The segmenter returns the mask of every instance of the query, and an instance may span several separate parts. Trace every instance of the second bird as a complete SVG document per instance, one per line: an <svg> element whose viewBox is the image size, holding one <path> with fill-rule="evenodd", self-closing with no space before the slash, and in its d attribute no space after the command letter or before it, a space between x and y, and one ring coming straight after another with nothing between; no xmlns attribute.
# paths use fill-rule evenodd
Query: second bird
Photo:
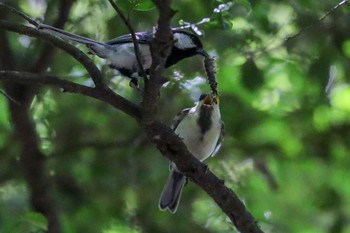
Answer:
<svg viewBox="0 0 350 233"><path fill-rule="evenodd" d="M195 106L191 108L185 109L175 117L173 127L173 129L178 136L183 139L183 141L186 145L190 153L198 159L198 160L203 161L210 156L214 156L219 149L224 136L224 125L222 121L219 106L219 101L218 96L203 94ZM184 175L179 171L174 163L172 163L171 173L165 185L159 201L159 208L162 210L168 210L173 213L176 212L179 202L182 190L186 181Z"/></svg>
<svg viewBox="0 0 350 233"><path fill-rule="evenodd" d="M108 41L106 42L99 42L92 39L73 34L57 28L46 25L41 25L38 29L57 36L63 39L66 39L86 45L89 48L90 52L104 59L106 59L110 67L119 71L122 75L132 79L130 84L137 85L137 80L140 76L140 69L135 55L134 46L131 34L124 35ZM171 52L166 61L165 68L167 68L177 63L181 60L195 55L200 54L204 56L208 56L199 38L195 35L186 31L174 29L173 31L172 29L174 42ZM154 36L154 31L147 31L145 32L139 32L135 33L139 45L141 62L144 70L147 72L152 64L152 60L150 48L150 44Z"/></svg>

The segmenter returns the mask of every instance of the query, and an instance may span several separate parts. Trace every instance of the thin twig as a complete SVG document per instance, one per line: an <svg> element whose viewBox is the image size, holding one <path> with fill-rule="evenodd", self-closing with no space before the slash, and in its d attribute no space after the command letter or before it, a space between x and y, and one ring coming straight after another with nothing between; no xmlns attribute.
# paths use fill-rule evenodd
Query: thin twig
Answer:
<svg viewBox="0 0 350 233"><path fill-rule="evenodd" d="M19 101L15 100L14 98L9 95L4 91L0 89L0 94L1 94L6 97L9 101L11 101L16 104L19 105L21 105Z"/></svg>
<svg viewBox="0 0 350 233"><path fill-rule="evenodd" d="M202 36L203 34L198 28L197 26L205 23L210 22L210 18L203 18L202 20L196 23L190 23L182 21L185 25L177 27L174 27L171 29L176 30L191 29L193 33L194 32L197 36Z"/></svg>
<svg viewBox="0 0 350 233"><path fill-rule="evenodd" d="M270 51L272 51L284 45L291 40L296 38L300 36L305 32L309 30L321 22L334 12L336 10L347 3L349 3L349 0L343 0L329 10L314 22L305 27L301 29L296 33L285 37L284 40L275 46L270 48L266 47L261 48L255 51L249 52L245 54L250 57L253 55L256 56L262 55L267 52Z"/></svg>
<svg viewBox="0 0 350 233"><path fill-rule="evenodd" d="M22 12L6 4L0 2L0 7L2 7L6 8L12 12L18 15L23 18L31 24L38 27L39 23L29 16Z"/></svg>
<svg viewBox="0 0 350 233"><path fill-rule="evenodd" d="M131 35L134 47L134 50L137 61L141 75L145 80L147 78L145 72L143 68L142 61L140 53L139 45L135 32L129 22L129 21L124 15L116 4L113 0L108 0L109 2L117 13L120 18L121 18L128 29Z"/></svg>
<svg viewBox="0 0 350 233"><path fill-rule="evenodd" d="M336 10L343 5L349 1L347 0L343 0L329 10L323 15L315 22L314 22L303 28L296 33L292 35L288 36L284 39L284 42L288 42L290 40L295 38L299 36L303 33L308 30L322 21L332 13Z"/></svg>

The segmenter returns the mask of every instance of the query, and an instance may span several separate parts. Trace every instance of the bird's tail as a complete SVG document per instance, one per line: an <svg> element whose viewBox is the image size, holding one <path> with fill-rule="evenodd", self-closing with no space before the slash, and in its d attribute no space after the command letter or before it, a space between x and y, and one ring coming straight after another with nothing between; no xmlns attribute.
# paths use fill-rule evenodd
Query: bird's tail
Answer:
<svg viewBox="0 0 350 233"><path fill-rule="evenodd" d="M40 30L59 37L63 39L72 41L83 44L88 46L91 45L103 45L103 43L98 42L92 39L81 36L71 33L65 31L61 29L60 29L47 25L42 24L38 26L39 31Z"/></svg>
<svg viewBox="0 0 350 233"><path fill-rule="evenodd" d="M165 185L160 198L159 205L160 210L168 210L173 213L175 213L177 209L181 195L185 182L185 176L178 172L173 169L172 170L170 176L169 176L166 184Z"/></svg>

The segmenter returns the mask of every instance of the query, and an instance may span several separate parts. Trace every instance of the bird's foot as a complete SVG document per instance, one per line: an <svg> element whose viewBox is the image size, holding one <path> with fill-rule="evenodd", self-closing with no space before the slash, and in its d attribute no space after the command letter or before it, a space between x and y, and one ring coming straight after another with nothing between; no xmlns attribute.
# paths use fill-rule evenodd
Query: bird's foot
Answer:
<svg viewBox="0 0 350 233"><path fill-rule="evenodd" d="M130 87L131 87L137 90L138 91L140 91L140 88L138 84L138 79L134 77L132 78L131 79L129 83Z"/></svg>

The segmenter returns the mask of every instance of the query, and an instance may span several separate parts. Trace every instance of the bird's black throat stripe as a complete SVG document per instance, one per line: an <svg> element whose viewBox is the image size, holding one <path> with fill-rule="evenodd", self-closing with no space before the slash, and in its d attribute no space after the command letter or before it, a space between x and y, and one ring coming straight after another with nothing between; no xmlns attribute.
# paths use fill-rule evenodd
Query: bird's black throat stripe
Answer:
<svg viewBox="0 0 350 233"><path fill-rule="evenodd" d="M198 121L197 121L199 126L201 130L202 135L201 140L203 140L203 137L205 133L209 130L212 124L211 116L212 112L213 109L209 107L201 107Z"/></svg>
<svg viewBox="0 0 350 233"><path fill-rule="evenodd" d="M173 47L171 52L166 61L165 68L167 68L177 63L183 59L188 58L186 57L191 57L197 54L198 54L197 49L195 48L191 48L183 50L175 47Z"/></svg>

